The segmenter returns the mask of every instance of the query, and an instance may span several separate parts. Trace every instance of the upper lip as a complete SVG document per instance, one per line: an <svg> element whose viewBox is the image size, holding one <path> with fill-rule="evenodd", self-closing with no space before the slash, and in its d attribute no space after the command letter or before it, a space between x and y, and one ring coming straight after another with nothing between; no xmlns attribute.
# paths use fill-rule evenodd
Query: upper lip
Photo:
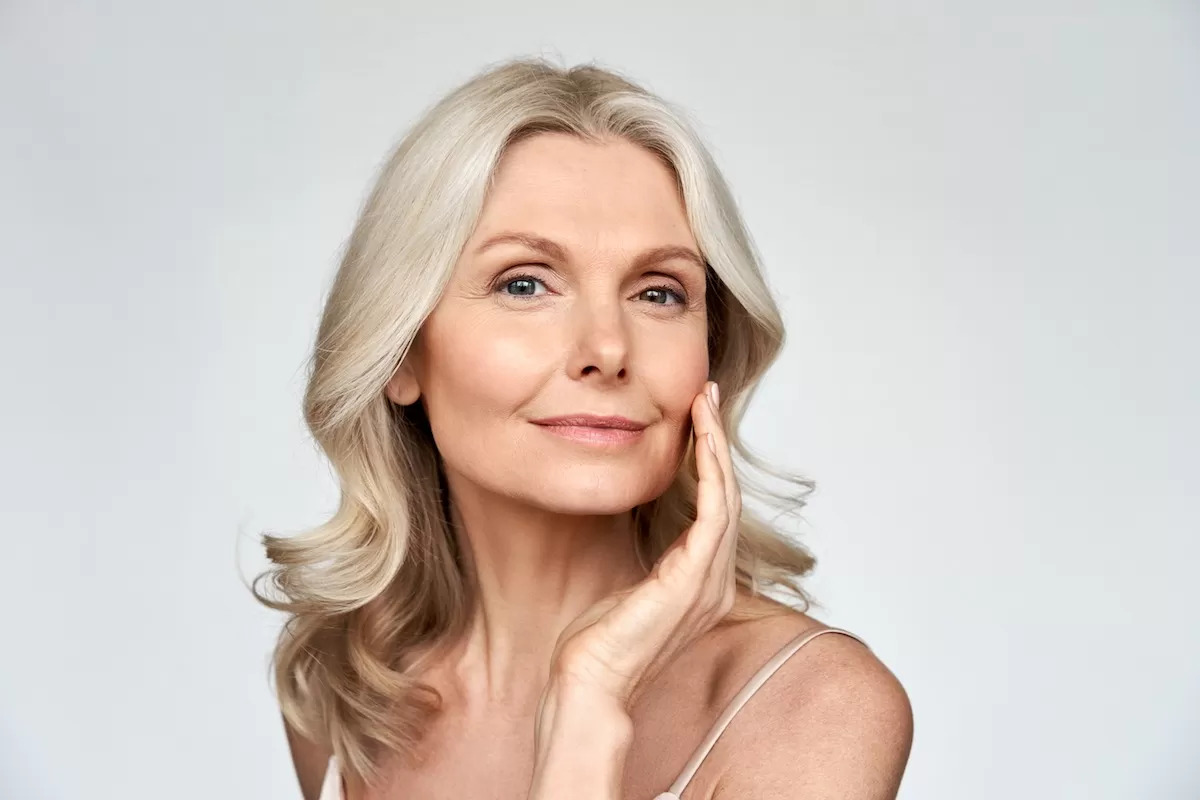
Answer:
<svg viewBox="0 0 1200 800"><path fill-rule="evenodd" d="M622 429L634 431L644 429L648 424L635 421L619 415L597 415L581 413L531 420L534 424L560 426L569 426Z"/></svg>

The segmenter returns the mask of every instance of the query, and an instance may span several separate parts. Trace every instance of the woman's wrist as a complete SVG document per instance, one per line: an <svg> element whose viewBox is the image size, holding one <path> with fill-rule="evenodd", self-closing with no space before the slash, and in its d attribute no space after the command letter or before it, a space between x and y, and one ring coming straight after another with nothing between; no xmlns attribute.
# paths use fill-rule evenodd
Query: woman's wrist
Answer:
<svg viewBox="0 0 1200 800"><path fill-rule="evenodd" d="M535 731L536 754L529 800L558 800L568 796L575 800L615 800L619 799L626 758L633 739L632 719L622 705L615 699L585 687L552 679L544 691Z"/></svg>

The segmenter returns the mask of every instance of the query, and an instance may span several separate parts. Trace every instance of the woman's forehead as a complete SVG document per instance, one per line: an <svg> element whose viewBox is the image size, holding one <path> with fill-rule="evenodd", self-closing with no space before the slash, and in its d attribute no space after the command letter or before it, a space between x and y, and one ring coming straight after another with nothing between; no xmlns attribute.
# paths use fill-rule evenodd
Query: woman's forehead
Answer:
<svg viewBox="0 0 1200 800"><path fill-rule="evenodd" d="M620 248L640 251L651 247L674 246L697 249L673 173L655 155L624 141L600 145L568 137L536 137L515 144L509 161L501 163L478 223L463 253L485 251L500 238L509 249L532 246L553 253L553 247L546 247L547 240L568 250Z"/></svg>

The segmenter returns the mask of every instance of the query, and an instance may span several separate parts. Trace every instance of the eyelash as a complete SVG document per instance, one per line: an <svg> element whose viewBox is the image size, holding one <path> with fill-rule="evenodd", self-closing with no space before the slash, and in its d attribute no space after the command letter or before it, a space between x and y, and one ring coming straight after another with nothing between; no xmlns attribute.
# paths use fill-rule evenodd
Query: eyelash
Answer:
<svg viewBox="0 0 1200 800"><path fill-rule="evenodd" d="M498 280L493 288L494 292L500 292L511 283L522 280L534 281L545 285L545 281L533 275L527 274L515 274L503 276ZM659 291L674 295L678 302L677 305L686 306L688 301L686 295L678 289L668 285L656 285L645 287L641 292L652 291ZM505 294L509 298L532 297L532 295L517 295ZM654 303L652 304L666 307L670 305L665 303Z"/></svg>

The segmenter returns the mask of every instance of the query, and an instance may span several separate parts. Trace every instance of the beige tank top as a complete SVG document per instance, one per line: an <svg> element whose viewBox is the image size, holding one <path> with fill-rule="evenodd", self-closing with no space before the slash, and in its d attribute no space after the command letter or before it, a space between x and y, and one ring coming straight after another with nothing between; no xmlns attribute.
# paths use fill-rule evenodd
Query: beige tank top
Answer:
<svg viewBox="0 0 1200 800"><path fill-rule="evenodd" d="M680 774L667 790L656 796L654 800L680 800L682 793L730 722L740 709L779 667L792 655L806 644L822 634L835 633L846 635L866 645L860 637L843 629L826 626L821 626L804 632L792 640L779 651L754 674L726 706L706 737L701 741ZM345 800L339 766L335 755L329 760L319 800Z"/></svg>

